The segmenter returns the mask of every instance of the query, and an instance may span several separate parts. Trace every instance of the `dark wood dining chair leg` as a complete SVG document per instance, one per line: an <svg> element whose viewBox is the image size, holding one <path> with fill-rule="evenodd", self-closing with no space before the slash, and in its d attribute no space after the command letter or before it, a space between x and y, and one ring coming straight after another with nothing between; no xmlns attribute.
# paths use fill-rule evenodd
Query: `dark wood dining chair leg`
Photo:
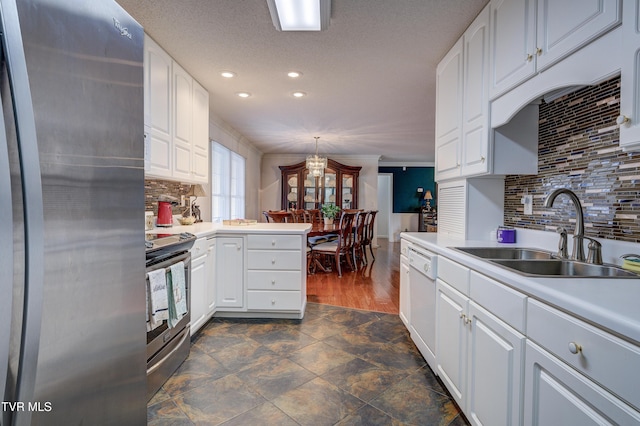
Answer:
<svg viewBox="0 0 640 426"><path fill-rule="evenodd" d="M369 249L371 253L372 258L375 260L375 256L373 252L373 249L372 244L369 244Z"/></svg>
<svg viewBox="0 0 640 426"><path fill-rule="evenodd" d="M341 271L340 254L338 250L334 256L334 259L337 271L338 271L338 276L340 277L342 276Z"/></svg>

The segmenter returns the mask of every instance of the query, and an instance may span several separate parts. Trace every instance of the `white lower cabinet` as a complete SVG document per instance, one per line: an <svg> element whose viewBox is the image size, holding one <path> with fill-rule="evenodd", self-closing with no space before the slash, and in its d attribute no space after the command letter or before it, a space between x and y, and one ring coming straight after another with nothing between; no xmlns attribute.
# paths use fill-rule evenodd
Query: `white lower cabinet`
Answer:
<svg viewBox="0 0 640 426"><path fill-rule="evenodd" d="M437 373L472 425L522 425L522 406L525 336L505 321L512 316L512 312L524 309L524 295L518 297L502 285L463 266L446 259L438 264L438 274L440 278L436 281L436 355ZM486 306L482 306L458 289L466 291L471 295L489 289L494 297L488 299ZM444 281L443 277L455 281L455 288ZM494 308L498 311L497 315L489 311Z"/></svg>
<svg viewBox="0 0 640 426"><path fill-rule="evenodd" d="M410 269L408 257L401 253L400 260L400 266L399 311L399 315L405 326L409 329L410 325L410 314L409 310L410 306L409 289Z"/></svg>
<svg viewBox="0 0 640 426"><path fill-rule="evenodd" d="M244 265L244 239L241 237L225 237L217 237L216 252L215 250L217 267L215 275L216 279L216 307L220 309L237 308L236 310L240 310L244 308L244 276L245 272Z"/></svg>
<svg viewBox="0 0 640 426"><path fill-rule="evenodd" d="M216 240L214 236L207 236L197 239L190 251L192 257L191 262L190 300L191 304L191 324L190 329L192 335L207 322L214 312L215 308L215 277L214 273L216 260L215 255L215 248Z"/></svg>
<svg viewBox="0 0 640 426"><path fill-rule="evenodd" d="M306 236L294 235L267 235L248 235L247 266L248 271L247 294L247 308L249 312L266 312L268 316L281 314L298 318L302 318L306 303Z"/></svg>
<svg viewBox="0 0 640 426"><path fill-rule="evenodd" d="M531 341L527 341L526 356L525 424L539 426L553 425L574 426L603 425L640 425L640 414L621 400L594 382L583 376L555 357Z"/></svg>

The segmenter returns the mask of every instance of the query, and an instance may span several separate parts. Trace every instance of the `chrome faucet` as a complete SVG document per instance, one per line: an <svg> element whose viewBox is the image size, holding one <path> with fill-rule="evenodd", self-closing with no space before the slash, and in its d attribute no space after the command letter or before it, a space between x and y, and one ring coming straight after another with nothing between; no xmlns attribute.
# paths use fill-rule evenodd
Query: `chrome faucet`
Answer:
<svg viewBox="0 0 640 426"><path fill-rule="evenodd" d="M546 208L550 208L558 195L563 194L567 195L572 202L576 211L576 224L573 236L573 249L571 257L572 260L585 261L586 257L585 256L583 244L584 238L584 227L583 210L580 201L574 192L566 188L560 188L551 192L546 198L544 204Z"/></svg>

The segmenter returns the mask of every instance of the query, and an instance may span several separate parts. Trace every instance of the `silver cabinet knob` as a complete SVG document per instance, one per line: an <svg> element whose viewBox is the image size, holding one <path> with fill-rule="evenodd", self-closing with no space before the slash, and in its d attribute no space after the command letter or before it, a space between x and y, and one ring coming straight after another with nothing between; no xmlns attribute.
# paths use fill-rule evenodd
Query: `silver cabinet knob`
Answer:
<svg viewBox="0 0 640 426"><path fill-rule="evenodd" d="M574 342L569 342L568 347L569 347L569 351L573 354L578 354L582 352L582 346Z"/></svg>
<svg viewBox="0 0 640 426"><path fill-rule="evenodd" d="M616 121L617 125L621 126L623 125L627 125L631 122L630 118L624 115L621 115L617 117Z"/></svg>

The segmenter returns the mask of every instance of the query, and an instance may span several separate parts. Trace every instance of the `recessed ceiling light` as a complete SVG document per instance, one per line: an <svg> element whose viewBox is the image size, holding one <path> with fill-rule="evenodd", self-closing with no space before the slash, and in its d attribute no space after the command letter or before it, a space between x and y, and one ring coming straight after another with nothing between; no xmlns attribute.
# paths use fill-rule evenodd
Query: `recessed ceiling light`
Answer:
<svg viewBox="0 0 640 426"><path fill-rule="evenodd" d="M298 92L294 92L293 95L294 97L299 98L305 97L307 94L305 92L297 91Z"/></svg>
<svg viewBox="0 0 640 426"><path fill-rule="evenodd" d="M247 98L251 96L252 95L248 92L240 92L236 93L236 95L242 98Z"/></svg>
<svg viewBox="0 0 640 426"><path fill-rule="evenodd" d="M236 76L236 73L229 71L224 71L220 73L221 76L225 78L232 78Z"/></svg>
<svg viewBox="0 0 640 426"><path fill-rule="evenodd" d="M302 73L297 71L291 71L290 73L289 71L287 75L291 78L297 78L302 76Z"/></svg>

